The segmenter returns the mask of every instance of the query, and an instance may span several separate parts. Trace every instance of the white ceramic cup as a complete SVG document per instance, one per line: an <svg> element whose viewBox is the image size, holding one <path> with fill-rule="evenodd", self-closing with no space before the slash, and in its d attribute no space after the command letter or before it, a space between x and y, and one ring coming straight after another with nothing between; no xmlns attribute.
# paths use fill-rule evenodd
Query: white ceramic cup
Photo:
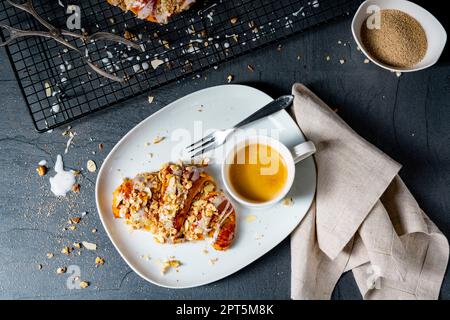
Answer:
<svg viewBox="0 0 450 320"><path fill-rule="evenodd" d="M224 162L222 165L222 178L227 191L236 201L245 206L255 208L266 208L274 205L284 199L292 187L295 175L295 165L305 159L313 155L317 151L314 143L308 141L295 146L290 151L285 145L279 141L270 137L258 135L249 137L236 143L227 154ZM236 153L247 145L256 145L254 144L266 145L277 151L284 160L287 170L287 178L284 186L281 192L272 200L264 202L251 202L240 195L235 189L230 181L229 170L234 161Z"/></svg>

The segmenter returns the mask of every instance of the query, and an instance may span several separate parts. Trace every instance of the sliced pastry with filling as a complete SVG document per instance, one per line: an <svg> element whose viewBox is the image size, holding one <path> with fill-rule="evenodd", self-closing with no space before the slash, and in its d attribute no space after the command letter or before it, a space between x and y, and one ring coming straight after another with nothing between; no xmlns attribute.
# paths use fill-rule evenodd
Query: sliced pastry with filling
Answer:
<svg viewBox="0 0 450 320"><path fill-rule="evenodd" d="M169 18L190 8L195 2L195 0L106 0L111 4L119 7L126 12L129 11L133 12L138 18L162 24L167 23Z"/></svg>
<svg viewBox="0 0 450 320"><path fill-rule="evenodd" d="M184 231L185 238L188 240L203 240L211 237L214 249L223 251L229 248L234 240L236 225L236 213L231 203L222 192L212 191L202 193L198 195L192 204L185 222Z"/></svg>
<svg viewBox="0 0 450 320"><path fill-rule="evenodd" d="M223 193L217 190L213 178L204 171L204 167L190 164L170 164L166 165L158 172L138 174L134 179L127 179L113 192L113 212L116 218L122 218L135 229L143 229L152 232L155 240L160 243L173 243L211 239L213 247L217 250L227 250L233 242L236 228L236 213L231 203Z"/></svg>
<svg viewBox="0 0 450 320"><path fill-rule="evenodd" d="M124 179L123 183L113 192L113 213L116 218L122 218L131 226L135 229L145 229L152 232L155 232L158 219L160 203L160 197L161 183L157 173L144 173L138 175L132 179Z"/></svg>

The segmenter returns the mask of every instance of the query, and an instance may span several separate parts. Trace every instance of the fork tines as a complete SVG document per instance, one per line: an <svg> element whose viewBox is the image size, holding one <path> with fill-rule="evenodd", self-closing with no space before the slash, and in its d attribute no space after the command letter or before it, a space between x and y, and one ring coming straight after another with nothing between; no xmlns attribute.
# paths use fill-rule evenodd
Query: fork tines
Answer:
<svg viewBox="0 0 450 320"><path fill-rule="evenodd" d="M201 150L194 155L195 156L200 154L204 152L202 151L204 150L213 143L215 142L215 140L214 133L212 133L192 144L187 147L186 148L187 152L192 154L194 152L198 150Z"/></svg>

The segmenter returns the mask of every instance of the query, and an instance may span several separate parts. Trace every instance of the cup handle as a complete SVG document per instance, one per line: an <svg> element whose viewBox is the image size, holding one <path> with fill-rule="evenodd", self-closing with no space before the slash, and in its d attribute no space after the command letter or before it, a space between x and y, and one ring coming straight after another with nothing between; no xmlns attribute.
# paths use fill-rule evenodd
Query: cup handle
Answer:
<svg viewBox="0 0 450 320"><path fill-rule="evenodd" d="M295 165L296 164L302 161L316 153L316 148L313 142L309 141L308 141L293 147L292 152Z"/></svg>

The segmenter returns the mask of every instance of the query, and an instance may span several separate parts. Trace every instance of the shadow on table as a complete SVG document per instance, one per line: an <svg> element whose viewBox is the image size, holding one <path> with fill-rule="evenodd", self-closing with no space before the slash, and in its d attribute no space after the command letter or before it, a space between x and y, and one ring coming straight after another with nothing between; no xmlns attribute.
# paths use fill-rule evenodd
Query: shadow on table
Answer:
<svg viewBox="0 0 450 320"><path fill-rule="evenodd" d="M253 82L251 81L247 82L243 81L245 82L240 82L240 84L249 86L257 89L269 95L274 99L280 96L285 95L290 93L291 92L286 92L286 86L281 85L277 86L272 83L262 82Z"/></svg>

